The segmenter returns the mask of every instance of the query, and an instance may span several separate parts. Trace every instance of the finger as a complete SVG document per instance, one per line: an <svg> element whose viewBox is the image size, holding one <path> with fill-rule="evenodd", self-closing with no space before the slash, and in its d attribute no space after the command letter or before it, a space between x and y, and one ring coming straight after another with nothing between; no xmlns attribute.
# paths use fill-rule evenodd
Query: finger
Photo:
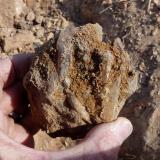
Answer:
<svg viewBox="0 0 160 160"><path fill-rule="evenodd" d="M13 56L10 58L14 68L15 76L16 74L16 79L20 80L24 78L22 77L24 77L26 73L29 69L31 63L32 57L34 55L30 54L19 54L14 56Z"/></svg>
<svg viewBox="0 0 160 160"><path fill-rule="evenodd" d="M34 142L33 137L28 131L27 129L22 126L18 124L15 124L14 134L12 131L11 135L12 139L14 139L17 143L21 143L22 144L30 147L34 147Z"/></svg>
<svg viewBox="0 0 160 160"><path fill-rule="evenodd" d="M16 55L14 56L9 58L9 57L4 59L0 59L0 88L3 89L8 87L14 83L16 79L22 79L25 74L28 70L31 62L31 59L32 55L30 54L26 54L28 55Z"/></svg>
<svg viewBox="0 0 160 160"><path fill-rule="evenodd" d="M2 159L11 160L20 160L24 159L29 160L50 160L48 154L50 153L46 153L39 151L34 150L30 148L24 146L17 143L2 132L0 130L0 156Z"/></svg>
<svg viewBox="0 0 160 160"><path fill-rule="evenodd" d="M133 128L131 122L128 120L124 118L118 118L118 120L114 122L107 124L102 124L96 127L92 130L90 131L86 137L86 141L89 142L93 141L99 150L99 153L102 153L101 156L109 159L111 160L114 159L116 160L118 158L118 154L120 147L122 144L128 137L132 132Z"/></svg>
<svg viewBox="0 0 160 160"><path fill-rule="evenodd" d="M21 126L17 124L15 124L13 119L8 117L9 116L6 116L1 113L0 114L0 120L4 123L0 123L0 129L7 135L15 141L19 143L21 143L25 141L29 136L29 133Z"/></svg>
<svg viewBox="0 0 160 160"><path fill-rule="evenodd" d="M18 124L15 124L13 119L5 115L0 112L0 122L3 122L1 123L0 124L0 129L7 135L11 138L18 143L21 143L27 146L32 147L34 146L33 140L33 136L22 126Z"/></svg>
<svg viewBox="0 0 160 160"><path fill-rule="evenodd" d="M12 112L14 112L22 114L26 111L27 107L27 102L28 104L26 93L21 83L19 82L17 83L13 86L12 87L7 89L3 92L1 97L0 98L0 111L5 114L8 115Z"/></svg>
<svg viewBox="0 0 160 160"><path fill-rule="evenodd" d="M106 124L105 123L97 126L90 131L87 135L85 139L89 139L91 138L97 140L99 138L104 137L108 138L106 137L112 137L108 139L107 138L108 143L111 141L112 146L114 141L115 142L119 144L122 144L125 139L132 133L133 127L131 123L128 119L121 117L119 117L116 121ZM114 139L111 139L112 138Z"/></svg>
<svg viewBox="0 0 160 160"><path fill-rule="evenodd" d="M11 60L8 58L4 58L6 59L0 59L0 90L1 90L7 86L8 86L13 82L15 78L15 74L13 66Z"/></svg>
<svg viewBox="0 0 160 160"><path fill-rule="evenodd" d="M132 130L132 126L130 122L126 119L124 118L120 118L116 121L108 124L103 124L96 127L92 130L91 130L84 140L84 141L75 147L65 151L54 153L53 158L58 157L59 157L60 160L65 159L71 159L78 160L88 158L88 159L97 160L97 159L100 160L104 159L109 160L116 160L118 155L119 149L121 145L127 137L131 134Z"/></svg>

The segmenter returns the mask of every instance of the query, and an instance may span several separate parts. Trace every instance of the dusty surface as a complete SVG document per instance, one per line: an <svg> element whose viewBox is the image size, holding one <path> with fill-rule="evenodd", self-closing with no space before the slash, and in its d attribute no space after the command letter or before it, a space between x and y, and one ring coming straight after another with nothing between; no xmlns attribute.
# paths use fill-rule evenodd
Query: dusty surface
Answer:
<svg viewBox="0 0 160 160"><path fill-rule="evenodd" d="M103 34L101 26L97 24L88 24L79 28L69 27L61 32L55 45L49 48L49 45L44 46L44 50L37 54L32 63L31 67L24 80L24 85L27 91L31 105L32 114L38 125L49 133L53 133L57 131L78 127L89 124L95 124L112 121L116 119L126 100L136 89L136 76L130 63L129 55L121 49L114 47L102 42L102 36Z"/></svg>
<svg viewBox="0 0 160 160"><path fill-rule="evenodd" d="M129 98L121 114L129 118L132 122L134 127L134 131L132 135L123 146L120 160L159 160L160 150L160 139L159 132L160 134L159 114L160 102L159 77L160 65L159 67L160 59L160 1L158 0L137 0L133 1L129 0L56 0L56 2L52 0L23 0L25 1L18 0L15 2L21 2L16 5L14 0L10 1L6 0L0 0L0 18L0 28L0 56L2 57L19 53L34 53L34 49L39 48L44 43L54 36L56 36L59 31L67 26L70 22L78 26L89 23L98 23L103 27L104 35L104 42L113 43L118 36L122 41L125 47L125 49L129 54L134 65L137 71L139 71L139 90ZM8 51L4 51L5 45L4 40L14 36L23 30L28 31L33 33L35 39L28 44L24 41L23 47L14 48L14 43L11 47ZM22 14L15 12L17 7L18 7Z"/></svg>

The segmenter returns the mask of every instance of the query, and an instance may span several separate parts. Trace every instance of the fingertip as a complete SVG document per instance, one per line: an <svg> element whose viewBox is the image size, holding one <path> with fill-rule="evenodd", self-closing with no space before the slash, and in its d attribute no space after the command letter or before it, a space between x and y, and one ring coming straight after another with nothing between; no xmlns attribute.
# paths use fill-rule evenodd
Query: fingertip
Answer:
<svg viewBox="0 0 160 160"><path fill-rule="evenodd" d="M133 127L130 121L127 119L123 117L119 117L118 119L112 122L108 123L101 124L93 128L87 135L85 139L85 140L90 139L97 141L97 140L103 138L101 137L106 137L106 141L111 141L111 143L114 142L112 143L116 142L117 145L121 145L131 134L133 130Z"/></svg>
<svg viewBox="0 0 160 160"><path fill-rule="evenodd" d="M131 134L133 130L133 126L131 122L131 121L124 117L120 117L117 119L117 123L119 123L119 125L123 124L125 128L125 130L127 130L129 131L127 132Z"/></svg>
<svg viewBox="0 0 160 160"><path fill-rule="evenodd" d="M120 143L124 143L122 142L127 139L131 134L133 130L133 126L131 122L126 118L122 117L120 117L114 122L115 124L114 129L116 130L114 131L117 136L119 137Z"/></svg>

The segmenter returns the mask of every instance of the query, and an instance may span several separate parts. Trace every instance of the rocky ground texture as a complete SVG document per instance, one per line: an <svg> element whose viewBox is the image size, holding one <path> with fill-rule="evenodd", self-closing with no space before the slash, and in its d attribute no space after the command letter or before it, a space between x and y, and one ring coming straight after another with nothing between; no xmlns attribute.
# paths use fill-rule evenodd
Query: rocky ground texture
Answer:
<svg viewBox="0 0 160 160"><path fill-rule="evenodd" d="M108 43L113 44L116 38L120 38L123 43L125 49L129 54L133 64L139 74L138 85L139 83L139 89L130 97L128 99L121 113L121 115L128 117L132 122L134 127L134 131L130 138L126 142L123 146L119 158L121 160L159 160L160 150L160 89L160 37L160 0L93 0L15 0L0 0L0 56L3 57L19 53L24 54L33 53L49 40L56 38L59 32L71 24L77 26L83 25L89 23L99 23L103 28L103 40ZM43 149L48 149L43 147L43 141L46 143L46 146L51 145L59 149L63 149L70 145L75 143L71 138L59 138L52 139L46 134L41 131L34 137L43 140L41 141L36 141L35 147Z"/></svg>

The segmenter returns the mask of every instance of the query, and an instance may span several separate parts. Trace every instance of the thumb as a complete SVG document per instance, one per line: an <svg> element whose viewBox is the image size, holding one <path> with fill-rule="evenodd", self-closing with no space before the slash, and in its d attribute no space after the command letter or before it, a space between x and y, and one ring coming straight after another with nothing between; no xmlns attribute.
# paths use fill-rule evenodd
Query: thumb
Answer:
<svg viewBox="0 0 160 160"><path fill-rule="evenodd" d="M117 120L111 123L103 124L100 125L91 130L83 141L78 145L77 146L65 151L59 152L62 154L58 155L57 156L58 152L54 154L54 158L57 157L60 159L71 160L69 159L75 160L79 160L83 159L88 160L116 160L118 157L119 148L127 137L132 133L133 128L131 122L125 118L118 118Z"/></svg>
<svg viewBox="0 0 160 160"><path fill-rule="evenodd" d="M102 142L106 141L108 146L113 148L114 146L121 145L126 138L132 133L133 127L131 123L128 119L120 117L116 121L109 123L105 123L97 126L90 131L87 135L85 139L86 141L90 140L95 141L99 140L97 141L100 143L102 139ZM106 145L107 144L103 145L106 146Z"/></svg>
<svg viewBox="0 0 160 160"><path fill-rule="evenodd" d="M124 118L120 118L116 121L111 123L106 124L102 124L98 126L91 130L83 141L78 145L70 149L64 151L54 152L47 152L37 151L14 142L2 132L0 130L0 159L13 160L27 159L28 160L60 160L83 160L81 159L88 160L116 160L118 154L119 148L125 139L131 134L132 130L132 126L130 122L126 119ZM8 152L5 151L7 150ZM10 154L7 153L9 152Z"/></svg>
<svg viewBox="0 0 160 160"><path fill-rule="evenodd" d="M118 154L120 147L124 141L128 138L128 136L132 133L133 127L131 123L128 119L120 117L115 121L111 123L106 124L102 124L96 127L89 132L85 139L86 143L91 143L95 146L95 150L97 149L99 153L103 153L103 154L105 157L110 159L108 160L117 159ZM92 150L93 152L93 149Z"/></svg>

